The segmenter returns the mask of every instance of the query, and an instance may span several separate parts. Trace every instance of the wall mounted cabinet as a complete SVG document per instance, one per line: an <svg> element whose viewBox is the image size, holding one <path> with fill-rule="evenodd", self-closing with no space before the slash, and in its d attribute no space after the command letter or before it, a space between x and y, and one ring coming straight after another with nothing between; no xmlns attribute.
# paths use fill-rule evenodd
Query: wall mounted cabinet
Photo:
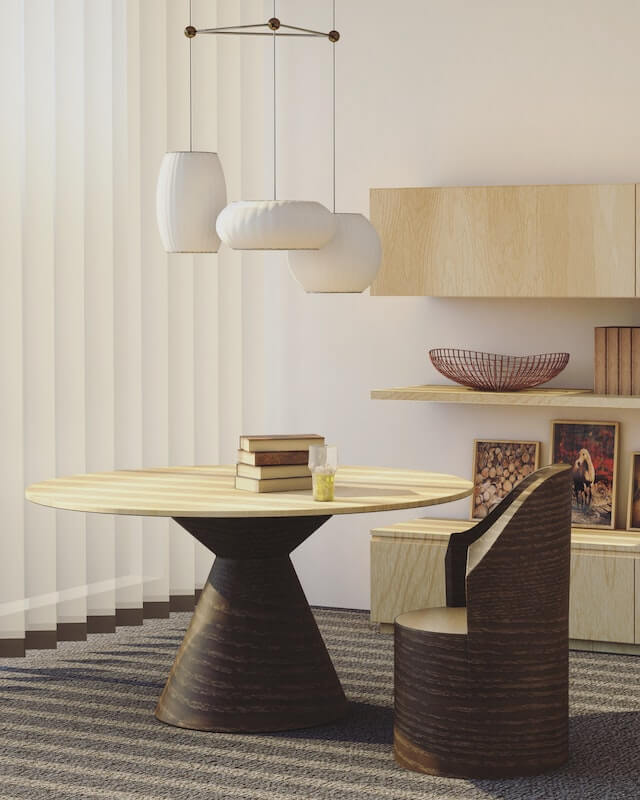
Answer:
<svg viewBox="0 0 640 800"><path fill-rule="evenodd" d="M608 297L635 298L640 282L637 278L636 184L570 185L415 188L370 190L371 220L381 236L383 253L382 266L371 290L372 295L421 295L445 297L500 297L589 298Z"/></svg>

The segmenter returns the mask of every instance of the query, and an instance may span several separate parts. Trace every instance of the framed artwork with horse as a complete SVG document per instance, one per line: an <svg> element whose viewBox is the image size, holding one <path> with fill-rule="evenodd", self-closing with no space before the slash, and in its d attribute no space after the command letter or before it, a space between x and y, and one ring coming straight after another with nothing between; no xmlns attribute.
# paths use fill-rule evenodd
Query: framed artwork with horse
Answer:
<svg viewBox="0 0 640 800"><path fill-rule="evenodd" d="M552 422L551 451L551 463L566 463L572 465L572 526L582 528L615 528L615 514L619 426L617 422L570 421L560 420Z"/></svg>
<svg viewBox="0 0 640 800"><path fill-rule="evenodd" d="M640 453L634 452L631 456L631 465L629 481L629 493L627 523L627 530L640 531Z"/></svg>

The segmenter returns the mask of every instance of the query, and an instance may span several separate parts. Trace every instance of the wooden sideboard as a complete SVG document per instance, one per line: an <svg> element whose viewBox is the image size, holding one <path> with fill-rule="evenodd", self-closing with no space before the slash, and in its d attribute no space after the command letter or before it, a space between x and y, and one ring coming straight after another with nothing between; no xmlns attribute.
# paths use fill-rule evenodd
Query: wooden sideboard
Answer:
<svg viewBox="0 0 640 800"><path fill-rule="evenodd" d="M602 185L493 186L487 187L373 188L370 193L370 217L382 241L382 265L370 291L373 296L414 295L461 297L627 298L640 296L640 261L636 262L637 224L636 216L636 184Z"/></svg>
<svg viewBox="0 0 640 800"><path fill-rule="evenodd" d="M573 529L572 537L570 627L571 646L577 649L640 654L640 534L621 531L609 532ZM371 620L383 630L389 631L396 616L408 610L445 605L445 583L444 560L450 534L470 527L476 523L469 521L422 518L374 529L371 533Z"/></svg>

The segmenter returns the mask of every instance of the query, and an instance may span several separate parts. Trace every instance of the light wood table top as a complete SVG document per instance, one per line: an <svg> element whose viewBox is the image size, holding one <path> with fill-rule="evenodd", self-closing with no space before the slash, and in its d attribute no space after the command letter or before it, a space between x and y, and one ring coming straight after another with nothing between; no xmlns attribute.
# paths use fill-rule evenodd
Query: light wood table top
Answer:
<svg viewBox="0 0 640 800"><path fill-rule="evenodd" d="M360 466L341 466L336 474L335 501L327 503L313 501L311 490L276 493L253 493L234 489L235 466L183 466L87 474L53 479L29 486L26 491L26 498L38 504L69 510L102 513L170 517L205 517L209 518L244 517L313 516L373 512L422 507L449 502L469 496L472 491L472 482L455 476L414 470Z"/></svg>

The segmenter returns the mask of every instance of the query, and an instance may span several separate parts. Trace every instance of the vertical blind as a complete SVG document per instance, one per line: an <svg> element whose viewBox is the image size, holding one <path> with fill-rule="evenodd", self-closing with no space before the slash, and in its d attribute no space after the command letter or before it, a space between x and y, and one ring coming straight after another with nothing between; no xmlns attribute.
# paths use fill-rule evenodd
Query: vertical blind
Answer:
<svg viewBox="0 0 640 800"><path fill-rule="evenodd" d="M3 114L1 158L0 227L3 242L0 329L1 412L0 655L19 654L26 647L53 647L59 639L81 638L86 631L105 631L155 615L193 606L194 590L204 585L212 557L171 520L71 513L25 503L24 486L57 475L170 464L219 463L222 449L227 459L241 423L242 280L238 254L168 256L162 249L155 222L155 182L163 152L189 148L189 45L182 32L189 14L189 0L4 0L0 9L0 74ZM223 139L231 166L226 173L240 187L239 146L230 130L217 132L218 97L231 91L217 74L222 49L231 63L239 45L204 37L193 46L193 149L217 150ZM216 25L216 3L192 0L194 24ZM232 96L227 95L228 112L235 120Z"/></svg>

